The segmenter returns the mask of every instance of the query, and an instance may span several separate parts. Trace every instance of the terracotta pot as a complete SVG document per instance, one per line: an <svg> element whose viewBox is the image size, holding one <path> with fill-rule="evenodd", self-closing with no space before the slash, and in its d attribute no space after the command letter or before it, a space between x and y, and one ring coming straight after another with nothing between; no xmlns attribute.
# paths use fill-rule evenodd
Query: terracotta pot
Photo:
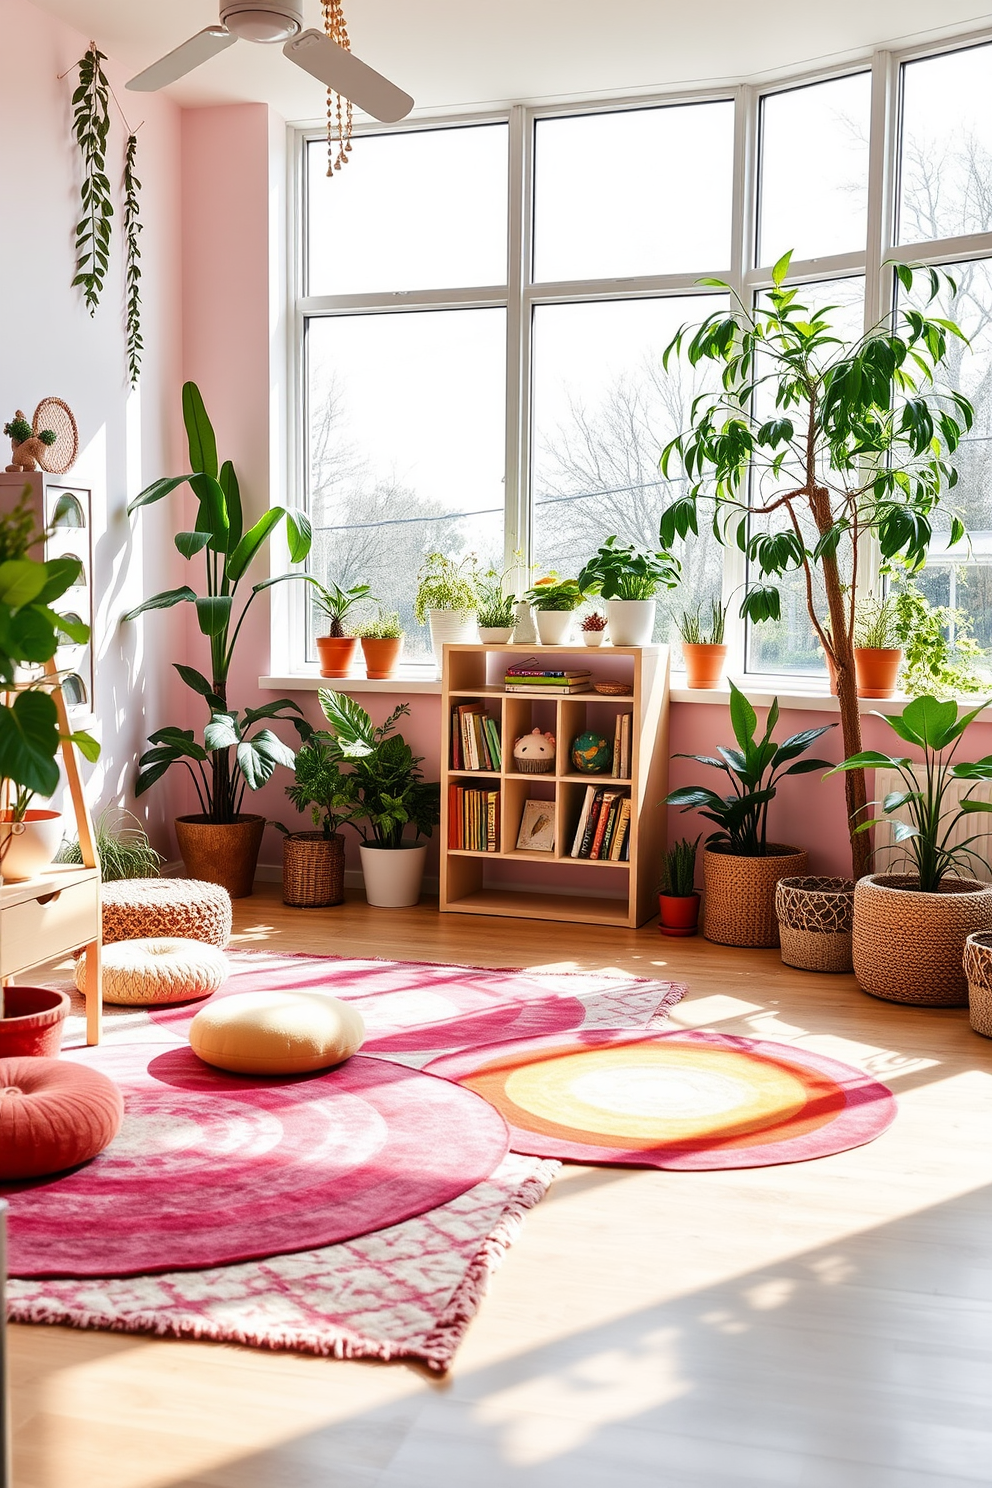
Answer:
<svg viewBox="0 0 992 1488"><path fill-rule="evenodd" d="M22 986L7 986L2 993L4 1012L0 1020L0 1058L31 1057L55 1058L59 1056L64 1022L70 1007L70 999L65 993L52 989Z"/></svg>
<svg viewBox="0 0 992 1488"><path fill-rule="evenodd" d="M382 638L361 637L361 644L365 660L366 674L369 679L379 679L393 676L398 666L402 654L404 637Z"/></svg>
<svg viewBox="0 0 992 1488"><path fill-rule="evenodd" d="M697 689L710 690L717 688L721 683L728 647L724 644L683 643L683 649L688 687Z"/></svg>
<svg viewBox="0 0 992 1488"><path fill-rule="evenodd" d="M764 857L745 857L722 852L713 847L706 848L703 859L705 904L703 932L706 938L717 943L747 947L773 947L779 945L779 927L775 909L776 886L781 878L804 876L808 868L808 854L793 847L769 843Z"/></svg>
<svg viewBox="0 0 992 1488"><path fill-rule="evenodd" d="M683 937L696 935L701 896L696 891L686 896L659 894L660 923L659 928L661 934L672 937Z"/></svg>
<svg viewBox="0 0 992 1488"><path fill-rule="evenodd" d="M858 696L865 698L889 698L895 694L897 677L903 653L901 648L854 648Z"/></svg>
<svg viewBox="0 0 992 1488"><path fill-rule="evenodd" d="M362 845L360 851L367 902L375 907L409 907L419 903L427 850L427 844L408 844L397 849Z"/></svg>
<svg viewBox="0 0 992 1488"><path fill-rule="evenodd" d="M217 884L227 889L233 899L252 895L255 871L266 820L262 815L244 814L231 824L216 824L200 813L177 818L175 824L180 853L190 878Z"/></svg>
<svg viewBox="0 0 992 1488"><path fill-rule="evenodd" d="M41 873L51 865L61 845L63 834L62 815L55 811L42 809L25 811L23 821L12 823L12 811L0 812L0 871L4 881L25 880Z"/></svg>
<svg viewBox="0 0 992 1488"><path fill-rule="evenodd" d="M968 981L963 964L965 945L970 934L992 930L992 884L964 878L945 878L938 892L920 892L916 875L876 874L863 877L855 887L853 949L854 971L861 989L878 998L905 1004L929 1006L960 1006L968 1003Z"/></svg>
<svg viewBox="0 0 992 1488"><path fill-rule="evenodd" d="M359 640L355 637L328 637L315 638L320 661L320 676L339 678L348 676Z"/></svg>

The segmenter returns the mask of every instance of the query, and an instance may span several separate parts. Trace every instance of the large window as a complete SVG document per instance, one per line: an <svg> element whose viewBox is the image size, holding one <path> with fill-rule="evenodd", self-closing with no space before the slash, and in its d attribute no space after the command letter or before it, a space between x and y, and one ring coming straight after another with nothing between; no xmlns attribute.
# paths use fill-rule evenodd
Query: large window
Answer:
<svg viewBox="0 0 992 1488"><path fill-rule="evenodd" d="M503 116L359 133L348 169L327 180L324 142L314 133L300 135L301 251L293 308L298 375L297 468L314 520L313 572L347 586L365 580L389 608L401 611L412 661L426 656L426 638L410 613L417 569L425 553L438 550L523 576L535 565L572 575L606 536L654 545L661 509L674 493L658 468L659 455L706 386L702 370L662 366L662 352L676 330L727 303L727 293L701 280L719 277L744 304L759 304L775 260L792 249L792 278L813 303L837 305L839 323L852 339L889 313L896 299L893 260L948 266L960 289L947 308L971 339L951 359L948 381L976 401L977 425L960 453L959 503L974 539L961 553L937 544L926 582L970 612L977 634L992 639L985 602L992 576L992 42L924 54L889 55L826 76L703 98L633 102L627 107L510 110ZM806 619L803 591L785 580L781 626L731 627L734 672L823 676L822 655ZM679 555L688 580L673 605L739 595L748 578L744 556L702 530ZM657 639L673 632L668 604L660 606ZM297 605L310 653L311 621L301 594ZM871 556L859 569L859 583L873 584Z"/></svg>

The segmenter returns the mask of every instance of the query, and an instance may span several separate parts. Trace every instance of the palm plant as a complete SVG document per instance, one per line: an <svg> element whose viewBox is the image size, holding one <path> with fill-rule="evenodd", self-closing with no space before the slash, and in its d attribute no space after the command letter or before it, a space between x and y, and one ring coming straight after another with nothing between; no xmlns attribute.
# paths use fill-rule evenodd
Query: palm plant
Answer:
<svg viewBox="0 0 992 1488"><path fill-rule="evenodd" d="M310 581L313 585L312 602L315 608L326 617L329 623L328 637L339 639L345 637L344 621L353 607L370 594L370 585L360 584L344 591L335 583L330 580L326 586L311 577Z"/></svg>

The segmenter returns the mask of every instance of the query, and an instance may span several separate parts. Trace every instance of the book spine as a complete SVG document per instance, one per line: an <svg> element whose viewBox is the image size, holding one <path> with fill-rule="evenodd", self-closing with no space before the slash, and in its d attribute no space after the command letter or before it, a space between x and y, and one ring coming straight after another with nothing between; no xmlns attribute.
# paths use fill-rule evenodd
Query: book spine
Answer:
<svg viewBox="0 0 992 1488"><path fill-rule="evenodd" d="M589 685L585 684L573 687L543 687L538 695L534 688L507 684L504 690L509 694L528 693L532 695L551 696L565 696L584 693L590 691Z"/></svg>
<svg viewBox="0 0 992 1488"><path fill-rule="evenodd" d="M491 760L489 756L488 745L482 714L477 712L472 714L472 724L476 740L476 751L480 764L480 769L491 770Z"/></svg>
<svg viewBox="0 0 992 1488"><path fill-rule="evenodd" d="M462 769L469 770L474 768L471 755L470 730L468 719L468 708L465 704L458 708L462 759Z"/></svg>
<svg viewBox="0 0 992 1488"><path fill-rule="evenodd" d="M622 799L616 825L610 847L610 860L619 862L629 829L631 806L631 801L629 796Z"/></svg>
<svg viewBox="0 0 992 1488"><path fill-rule="evenodd" d="M622 778L631 779L631 742L632 714L625 712L622 717L621 736L621 772Z"/></svg>
<svg viewBox="0 0 992 1488"><path fill-rule="evenodd" d="M485 724L489 745L489 752L491 757L493 769L499 771L502 766L501 747L499 729L495 719L486 714Z"/></svg>
<svg viewBox="0 0 992 1488"><path fill-rule="evenodd" d="M597 826L590 853L590 859L598 860L605 834L611 815L615 810L617 797L612 793L605 792Z"/></svg>
<svg viewBox="0 0 992 1488"><path fill-rule="evenodd" d="M460 719L456 708L451 713L451 731L450 735L451 763L453 770L458 771L462 769L461 754L461 740Z"/></svg>
<svg viewBox="0 0 992 1488"><path fill-rule="evenodd" d="M586 790L574 838L570 856L574 859L579 857L585 830L595 792L595 786L589 785Z"/></svg>
<svg viewBox="0 0 992 1488"><path fill-rule="evenodd" d="M491 852L497 852L496 810L497 794L494 790L486 793L486 851Z"/></svg>
<svg viewBox="0 0 992 1488"><path fill-rule="evenodd" d="M620 778L620 766L621 715L618 713L615 720L615 724L612 759L611 764L611 774L613 778Z"/></svg>
<svg viewBox="0 0 992 1488"><path fill-rule="evenodd" d="M603 801L603 789L595 789L578 856L582 858L589 857Z"/></svg>

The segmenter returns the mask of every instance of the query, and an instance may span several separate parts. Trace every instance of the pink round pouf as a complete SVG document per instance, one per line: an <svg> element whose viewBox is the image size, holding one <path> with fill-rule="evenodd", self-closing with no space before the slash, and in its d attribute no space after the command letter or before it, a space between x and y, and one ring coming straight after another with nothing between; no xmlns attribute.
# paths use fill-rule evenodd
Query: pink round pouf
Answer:
<svg viewBox="0 0 992 1488"><path fill-rule="evenodd" d="M123 1116L123 1098L117 1086L99 1071L57 1059L34 1057L0 1060L0 1180L22 1180L62 1172L90 1160L106 1148L119 1132Z"/></svg>

